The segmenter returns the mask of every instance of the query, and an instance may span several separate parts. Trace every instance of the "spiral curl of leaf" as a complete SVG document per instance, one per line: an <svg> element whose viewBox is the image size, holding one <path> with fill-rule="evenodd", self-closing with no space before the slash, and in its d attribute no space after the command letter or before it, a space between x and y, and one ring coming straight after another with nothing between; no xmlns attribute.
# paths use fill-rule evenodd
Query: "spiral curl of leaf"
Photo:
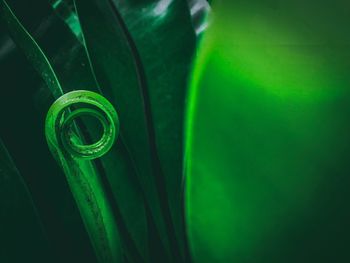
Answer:
<svg viewBox="0 0 350 263"><path fill-rule="evenodd" d="M46 137L51 150L55 153L59 148L64 154L68 154L74 158L79 158L91 160L102 156L109 151L113 144L119 131L119 121L117 113L111 103L104 97L94 92L83 90L77 90L65 94L56 100L48 111L45 129ZM84 115L97 118L103 126L103 134L97 142L88 145L84 145L75 139L76 135L74 132L74 120ZM75 106L79 107L81 105L87 106L83 108L71 109Z"/></svg>
<svg viewBox="0 0 350 263"><path fill-rule="evenodd" d="M119 131L119 123L118 116L114 108L110 102L102 96L94 92L83 90L77 90L65 94L58 98L52 105L49 110L46 118L45 131L47 141L50 149L55 158L62 167L73 195L75 199L99 262L104 263L110 263L121 262L120 243L118 231L114 223L114 217L105 194L103 184L89 159L91 160L101 157L111 149ZM84 145L81 138L77 124L73 121L82 116L90 116L98 119L102 125L103 129L103 133L100 139L95 143Z"/></svg>

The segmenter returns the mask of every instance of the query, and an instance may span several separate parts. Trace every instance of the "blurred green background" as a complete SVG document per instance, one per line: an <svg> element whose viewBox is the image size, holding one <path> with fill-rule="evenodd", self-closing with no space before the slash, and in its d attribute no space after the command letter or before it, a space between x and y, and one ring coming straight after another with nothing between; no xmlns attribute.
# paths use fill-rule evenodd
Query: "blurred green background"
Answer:
<svg viewBox="0 0 350 263"><path fill-rule="evenodd" d="M204 37L194 69L189 101L186 137L187 148L186 209L191 248L196 262L348 262L350 258L348 251L350 228L348 223L350 215L349 206L350 142L349 138L350 88L350 27L350 6L348 1L236 1L214 1L210 27Z"/></svg>

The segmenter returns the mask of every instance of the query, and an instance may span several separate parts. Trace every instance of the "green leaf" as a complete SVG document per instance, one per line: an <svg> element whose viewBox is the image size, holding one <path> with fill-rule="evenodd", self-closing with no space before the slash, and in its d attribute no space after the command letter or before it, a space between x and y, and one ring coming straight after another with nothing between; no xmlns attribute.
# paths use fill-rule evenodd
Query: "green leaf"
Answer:
<svg viewBox="0 0 350 263"><path fill-rule="evenodd" d="M82 90L67 93L59 98L50 108L47 114L45 125L45 133L49 147L53 155L64 171L71 190L77 204L87 231L92 243L99 262L121 262L122 256L119 233L116 226L113 211L103 187L103 182L90 160L98 158L104 155L110 150L114 143L119 131L119 123L117 114L111 104L102 96L90 91ZM74 120L82 116L89 116L97 118L103 126L103 133L100 139L96 142L87 145L82 142L74 131ZM77 109L69 111L70 108L79 104L85 104Z"/></svg>
<svg viewBox="0 0 350 263"><path fill-rule="evenodd" d="M5 1L1 2L2 6L2 12L4 21L8 24L8 28L14 37L16 41L20 46L24 53L32 64L35 69L40 73L42 77L46 82L48 88L51 88L53 95L57 97L63 92L57 78L55 73L49 61L35 40L19 21L8 6ZM115 226L115 222L111 222L114 220L109 220L109 224L108 229L113 229ZM77 79L74 78L70 78L68 83L71 84ZM86 216L83 212L83 219L87 222ZM87 227L90 233L91 225ZM89 75L85 74L85 77L89 77ZM92 235L93 240L96 237ZM78 81L82 81L81 77ZM80 73L85 72L80 70ZM81 206L78 201L78 206ZM101 257L100 252L98 256ZM73 194L77 197L76 193Z"/></svg>
<svg viewBox="0 0 350 263"><path fill-rule="evenodd" d="M121 121L121 135L133 159L138 170L138 177L140 181L158 230L161 234L162 241L171 258L185 257L185 239L182 208L183 152L182 146L183 136L183 112L187 82L187 77L195 47L196 37L192 24L188 4L184 1L141 1L137 2L131 1L118 2L106 1L76 1L77 8L90 58L98 81L104 93L111 101L115 102Z"/></svg>
<svg viewBox="0 0 350 263"><path fill-rule="evenodd" d="M200 33L203 21L194 21L196 15L200 15L207 6L201 1L192 1L189 6L186 1L128 1L122 2L114 1L119 10L132 37L139 55L140 62L144 68L149 104L154 130L154 141L159 159L159 163L162 174L161 185L157 186L161 189L163 205L171 217L165 219L176 236L171 239L178 241L170 243L173 249L180 249L182 256L186 256L185 228L183 222L183 141L185 97L187 90L187 82L195 50L196 36L193 23ZM196 3L199 10L192 9ZM194 10L191 16L190 10Z"/></svg>
<svg viewBox="0 0 350 263"><path fill-rule="evenodd" d="M217 1L213 6L212 25L204 38L194 70L187 114L188 120L186 145L187 161L186 202L186 214L192 253L196 262L349 262L349 255L344 245L350 232L349 223L349 156L350 152L349 99L349 52L350 28L343 25L350 23L350 13L344 1L237 1Z"/></svg>
<svg viewBox="0 0 350 263"><path fill-rule="evenodd" d="M39 77L41 72L36 73L28 62L4 32L4 28L7 23L1 23L1 33L4 40L5 47L1 62L2 90L1 97L1 117L2 123L0 131L3 138L23 177L27 183L48 237L48 243L52 246L54 255L49 261L65 261L69 259L75 261L95 260L87 234L84 231L82 222L61 170L55 163L49 152L45 140L43 126L47 109L53 98L48 89ZM42 1L38 0L32 5L28 2L20 4L20 10L29 10L27 4L31 7L31 12L25 12L24 20L29 23L27 29L37 28L41 23L52 30L55 19L47 19L48 14ZM35 30L35 35L45 37L47 32L46 28L39 27L40 30ZM35 43L27 47L35 47ZM16 6L11 0L11 6Z"/></svg>

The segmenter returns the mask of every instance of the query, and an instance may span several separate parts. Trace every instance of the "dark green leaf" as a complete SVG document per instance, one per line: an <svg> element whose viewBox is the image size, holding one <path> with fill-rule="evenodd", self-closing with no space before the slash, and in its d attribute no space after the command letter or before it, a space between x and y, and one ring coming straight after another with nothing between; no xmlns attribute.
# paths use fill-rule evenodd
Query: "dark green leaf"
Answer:
<svg viewBox="0 0 350 263"><path fill-rule="evenodd" d="M27 188L25 184L1 140L0 141L0 217L1 221L0 228L0 262L48 262L51 257L51 252L38 215Z"/></svg>

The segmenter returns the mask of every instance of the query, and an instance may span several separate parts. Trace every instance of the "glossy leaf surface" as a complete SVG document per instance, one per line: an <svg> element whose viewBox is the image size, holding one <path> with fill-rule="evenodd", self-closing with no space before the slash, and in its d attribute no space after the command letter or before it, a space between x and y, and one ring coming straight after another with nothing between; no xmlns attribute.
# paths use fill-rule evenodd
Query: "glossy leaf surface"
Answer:
<svg viewBox="0 0 350 263"><path fill-rule="evenodd" d="M190 65L195 43L195 35L190 19L187 3L182 1L162 4L154 2L137 3L127 2L114 3L110 1L76 1L76 5L82 26L87 47L97 79L104 94L116 104L121 120L121 136L137 168L137 173L146 197L147 204L150 208L152 216L167 252L175 259L184 256L184 247L179 252L179 245L184 246L184 230L182 216L182 162L183 156L182 145L183 109L188 70ZM163 4L166 9L158 10ZM183 36L180 43L179 33Z"/></svg>

